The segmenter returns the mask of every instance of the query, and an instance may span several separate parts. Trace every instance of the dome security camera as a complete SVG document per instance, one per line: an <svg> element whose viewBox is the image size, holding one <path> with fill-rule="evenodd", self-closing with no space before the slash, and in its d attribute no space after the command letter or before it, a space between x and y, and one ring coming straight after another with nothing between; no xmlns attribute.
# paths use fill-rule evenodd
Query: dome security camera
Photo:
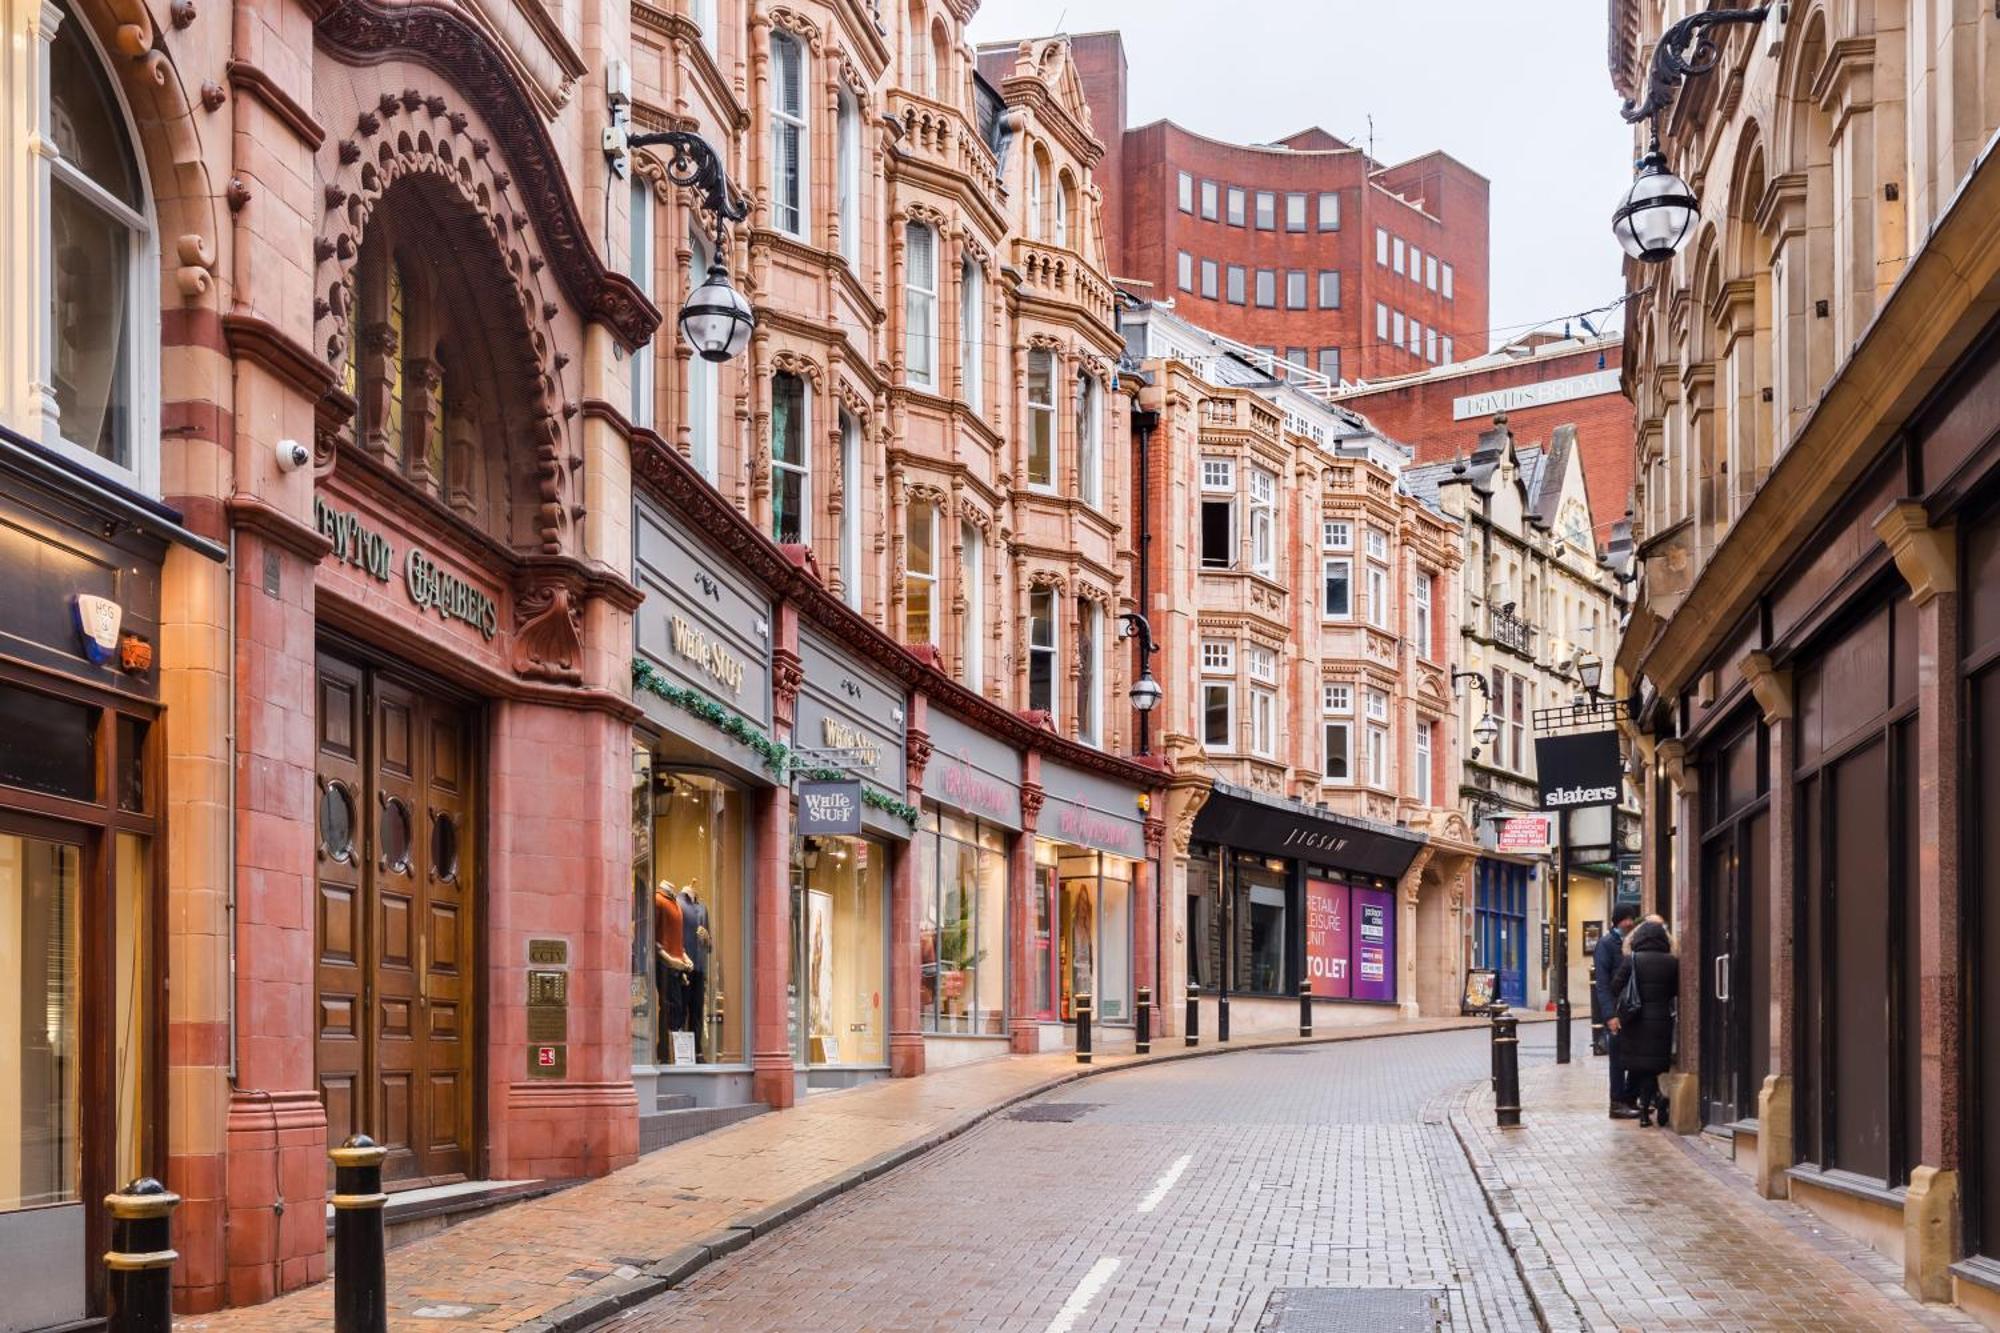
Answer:
<svg viewBox="0 0 2000 1333"><path fill-rule="evenodd" d="M279 467L284 472L291 472L303 467L311 461L311 453L305 446L294 440L284 439L276 443L275 450Z"/></svg>

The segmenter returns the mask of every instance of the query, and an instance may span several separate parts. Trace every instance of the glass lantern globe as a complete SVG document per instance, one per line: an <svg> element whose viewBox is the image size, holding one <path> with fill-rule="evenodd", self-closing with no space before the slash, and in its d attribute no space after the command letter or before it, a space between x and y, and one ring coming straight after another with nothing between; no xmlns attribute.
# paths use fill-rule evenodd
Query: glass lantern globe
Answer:
<svg viewBox="0 0 2000 1333"><path fill-rule="evenodd" d="M1633 183L1614 215L1614 234L1627 255L1647 263L1662 263L1673 257L1693 231L1699 205L1689 186L1670 170L1656 140L1640 162Z"/></svg>
<svg viewBox="0 0 2000 1333"><path fill-rule="evenodd" d="M732 285L725 267L719 262L711 265L702 284L691 292L680 314L680 329L690 345L704 360L720 363L735 357L747 346L755 320L751 304Z"/></svg>
<svg viewBox="0 0 2000 1333"><path fill-rule="evenodd" d="M1490 710L1481 719L1474 729L1474 739L1482 749L1490 748L1500 735L1500 726Z"/></svg>
<svg viewBox="0 0 2000 1333"><path fill-rule="evenodd" d="M1163 694L1162 689L1150 672L1146 671L1132 686L1129 692L1129 698L1133 708L1142 713L1149 713L1159 702Z"/></svg>

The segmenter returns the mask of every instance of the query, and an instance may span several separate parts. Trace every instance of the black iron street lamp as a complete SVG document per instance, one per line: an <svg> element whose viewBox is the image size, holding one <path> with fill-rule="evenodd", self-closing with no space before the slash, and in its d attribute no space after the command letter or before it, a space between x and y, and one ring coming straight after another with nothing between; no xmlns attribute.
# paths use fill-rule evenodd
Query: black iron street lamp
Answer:
<svg viewBox="0 0 2000 1333"><path fill-rule="evenodd" d="M1139 639L1140 673L1128 692L1128 700L1140 716L1139 754L1150 754L1150 738L1149 715L1163 697L1163 690L1152 674L1150 660L1159 650L1145 615L1134 612L1125 612L1118 615L1118 637L1122 639L1136 635Z"/></svg>
<svg viewBox="0 0 2000 1333"><path fill-rule="evenodd" d="M1476 743L1469 757L1477 759L1482 749L1493 745L1499 736L1500 727L1491 710L1491 696L1487 681L1483 673L1453 669L1450 685L1455 689L1460 680L1468 680L1475 686L1486 701L1486 707L1482 717L1472 730Z"/></svg>
<svg viewBox="0 0 2000 1333"><path fill-rule="evenodd" d="M1688 184L1670 169L1655 132L1637 166L1635 179L1613 216L1614 234L1627 254L1646 263L1662 263L1672 258L1693 231L1699 204ZM1751 9L1710 10L1693 14L1669 27L1656 46L1644 98L1624 103L1621 114L1628 123L1655 122L1687 76L1708 73L1721 57L1711 30L1722 25L1764 22L1771 8L1768 4Z"/></svg>
<svg viewBox="0 0 2000 1333"><path fill-rule="evenodd" d="M604 132L604 152L617 176L623 176L633 148L671 148L665 165L667 179L699 195L703 210L716 223L716 250L705 275L680 308L680 334L703 360L728 360L750 345L750 330L756 327L756 311L730 281L728 224L750 217L750 202L730 184L730 175L709 140L686 130L660 130L643 135L627 131L623 111L629 96L618 91L614 82L612 122Z"/></svg>

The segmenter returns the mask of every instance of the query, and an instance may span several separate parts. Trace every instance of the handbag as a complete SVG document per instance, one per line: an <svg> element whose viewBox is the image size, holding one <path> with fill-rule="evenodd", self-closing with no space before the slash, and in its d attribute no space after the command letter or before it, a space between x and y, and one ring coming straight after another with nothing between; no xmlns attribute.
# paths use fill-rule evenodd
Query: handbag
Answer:
<svg viewBox="0 0 2000 1333"><path fill-rule="evenodd" d="M1641 1018L1643 1002L1635 960L1634 965L1629 969L1626 981L1616 999L1616 1016L1622 1028L1636 1023Z"/></svg>

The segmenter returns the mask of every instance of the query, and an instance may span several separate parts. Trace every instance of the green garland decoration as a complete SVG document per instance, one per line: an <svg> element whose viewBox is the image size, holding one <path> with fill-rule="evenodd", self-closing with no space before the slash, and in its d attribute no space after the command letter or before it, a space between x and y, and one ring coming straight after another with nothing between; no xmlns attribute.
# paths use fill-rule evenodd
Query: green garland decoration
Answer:
<svg viewBox="0 0 2000 1333"><path fill-rule="evenodd" d="M634 657L632 666L634 688L642 689L710 724L757 754L764 767L783 781L790 764L791 756L788 747L765 736L747 720L700 691L675 685L644 659Z"/></svg>
<svg viewBox="0 0 2000 1333"><path fill-rule="evenodd" d="M633 658L632 677L635 688L646 691L704 721L757 754L763 766L783 781L795 776L813 780L839 780L848 776L833 768L807 770L794 768L792 750L762 734L746 719L700 691L673 684L643 658ZM922 821L919 808L864 783L861 794L865 804L903 820L913 828Z"/></svg>

